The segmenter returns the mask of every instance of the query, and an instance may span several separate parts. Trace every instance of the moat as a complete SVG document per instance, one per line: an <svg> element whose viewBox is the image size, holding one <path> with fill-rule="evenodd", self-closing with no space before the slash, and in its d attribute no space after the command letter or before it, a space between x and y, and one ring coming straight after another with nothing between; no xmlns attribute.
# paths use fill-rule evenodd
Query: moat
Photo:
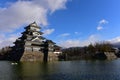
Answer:
<svg viewBox="0 0 120 80"><path fill-rule="evenodd" d="M66 61L52 62L45 63L35 62L20 62L16 65L13 65L12 62L6 61L0 61L0 80L119 80L120 78L120 66L119 68L120 63L120 59L118 58L119 59L109 61L109 60L91 60L70 61Z"/></svg>

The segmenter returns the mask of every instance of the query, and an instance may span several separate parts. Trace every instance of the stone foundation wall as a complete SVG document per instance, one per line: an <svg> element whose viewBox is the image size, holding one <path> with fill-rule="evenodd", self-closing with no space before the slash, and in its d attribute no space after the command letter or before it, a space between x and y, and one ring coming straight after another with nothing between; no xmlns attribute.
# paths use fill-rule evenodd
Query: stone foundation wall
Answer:
<svg viewBox="0 0 120 80"><path fill-rule="evenodd" d="M37 51L32 51L34 52L29 51L25 51L22 56L20 60L21 61L38 61L43 62L44 54L44 53ZM48 62L54 61L58 61L58 57L57 54L52 53L54 52L49 52L48 55Z"/></svg>
<svg viewBox="0 0 120 80"><path fill-rule="evenodd" d="M34 51L33 52L29 51L25 51L22 56L20 60L21 61L41 61L42 63L44 55L42 52Z"/></svg>
<svg viewBox="0 0 120 80"><path fill-rule="evenodd" d="M104 52L104 53L107 57L108 60L112 60L117 58L117 56L112 52Z"/></svg>
<svg viewBox="0 0 120 80"><path fill-rule="evenodd" d="M52 52L49 52L48 55L48 61L58 61L58 55Z"/></svg>

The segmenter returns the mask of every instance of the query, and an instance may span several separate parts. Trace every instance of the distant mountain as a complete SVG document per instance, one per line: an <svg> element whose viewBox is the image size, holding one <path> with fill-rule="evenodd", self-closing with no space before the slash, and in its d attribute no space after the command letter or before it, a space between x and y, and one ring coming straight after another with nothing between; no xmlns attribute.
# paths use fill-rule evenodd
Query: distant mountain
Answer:
<svg viewBox="0 0 120 80"><path fill-rule="evenodd" d="M120 48L120 42L115 42L117 43L111 43L113 46L114 47Z"/></svg>

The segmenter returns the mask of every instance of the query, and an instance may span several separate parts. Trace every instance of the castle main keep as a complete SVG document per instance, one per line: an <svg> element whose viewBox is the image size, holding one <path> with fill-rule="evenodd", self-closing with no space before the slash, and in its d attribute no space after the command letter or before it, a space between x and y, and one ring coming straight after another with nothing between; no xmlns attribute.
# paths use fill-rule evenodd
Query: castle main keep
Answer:
<svg viewBox="0 0 120 80"><path fill-rule="evenodd" d="M18 61L57 61L58 59L58 55L55 53L54 52L57 46L57 48L60 46L55 45L55 43L51 40L49 40L45 38L41 35L44 33L39 30L41 30L41 26L40 28L36 23L36 22L33 23L29 24L28 26L24 28L25 30L26 31L22 32L22 36L15 40L17 41L14 42L15 46L13 48L12 57L13 59L11 60Z"/></svg>

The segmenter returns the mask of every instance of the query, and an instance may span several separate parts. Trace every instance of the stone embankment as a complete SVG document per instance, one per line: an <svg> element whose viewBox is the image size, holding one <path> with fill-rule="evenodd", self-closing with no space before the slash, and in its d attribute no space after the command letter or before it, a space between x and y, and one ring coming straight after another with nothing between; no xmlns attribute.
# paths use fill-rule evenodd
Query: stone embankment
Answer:
<svg viewBox="0 0 120 80"><path fill-rule="evenodd" d="M44 54L44 53L36 51L30 52L32 51L25 51L22 56L20 60L21 61L39 61L43 62ZM53 52L49 52L48 55L48 61L58 61L58 55L54 54Z"/></svg>
<svg viewBox="0 0 120 80"><path fill-rule="evenodd" d="M117 58L117 56L112 52L104 52L104 53L106 56L108 60L112 60Z"/></svg>

